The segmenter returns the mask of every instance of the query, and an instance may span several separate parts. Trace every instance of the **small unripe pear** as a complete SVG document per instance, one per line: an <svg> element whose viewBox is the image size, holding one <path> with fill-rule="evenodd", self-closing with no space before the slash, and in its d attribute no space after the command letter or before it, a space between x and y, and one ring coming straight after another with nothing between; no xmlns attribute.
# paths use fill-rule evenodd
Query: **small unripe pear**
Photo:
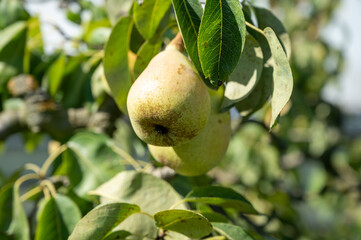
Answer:
<svg viewBox="0 0 361 240"><path fill-rule="evenodd" d="M171 44L165 50L154 57L132 86L129 92L127 100L127 105L129 117L133 128L138 137L148 144L159 146L174 146L183 144L195 137L206 125L210 111L210 100L207 88L189 60L175 45Z"/></svg>
<svg viewBox="0 0 361 240"><path fill-rule="evenodd" d="M210 90L212 109L207 123L205 127L195 138L183 145L172 147L165 147L155 146L148 144L149 149L152 155L156 160L169 167L174 169L179 174L187 176L195 176L203 174L207 172L218 164L223 157L228 147L231 135L230 115L229 111L224 113L219 113L219 109L223 98L224 89L222 86L218 91Z"/></svg>

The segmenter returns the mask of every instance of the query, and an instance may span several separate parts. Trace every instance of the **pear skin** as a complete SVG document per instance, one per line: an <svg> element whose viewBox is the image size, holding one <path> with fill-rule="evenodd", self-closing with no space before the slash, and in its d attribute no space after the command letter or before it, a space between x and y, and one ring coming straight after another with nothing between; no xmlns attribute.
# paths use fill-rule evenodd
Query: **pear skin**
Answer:
<svg viewBox="0 0 361 240"><path fill-rule="evenodd" d="M174 146L184 144L199 134L199 133L206 125L210 111L210 99L207 87L200 77L191 63L175 46L170 45L166 49L155 56L148 65L132 86L129 92L127 100L127 105L129 117L133 128L138 137L148 144L159 146Z"/></svg>
<svg viewBox="0 0 361 240"><path fill-rule="evenodd" d="M207 123L205 127L195 138L183 145L172 147L163 147L150 145L148 144L149 149L152 155L156 160L169 167L174 169L179 174L187 176L195 176L203 174L207 172L218 164L226 152L231 136L231 123L229 111L223 113L219 113L219 108L223 99L224 87L223 87L217 91L210 90L212 109Z"/></svg>

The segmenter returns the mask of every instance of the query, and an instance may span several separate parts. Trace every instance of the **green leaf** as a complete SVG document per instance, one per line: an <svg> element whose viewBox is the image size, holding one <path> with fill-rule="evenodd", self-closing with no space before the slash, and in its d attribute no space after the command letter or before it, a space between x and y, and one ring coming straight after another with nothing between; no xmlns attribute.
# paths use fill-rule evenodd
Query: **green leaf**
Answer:
<svg viewBox="0 0 361 240"><path fill-rule="evenodd" d="M74 188L77 194L83 197L88 197L87 193L102 184L124 169L123 166L120 162L121 158L118 154L114 153L108 145L109 137L105 135L91 132L80 132L72 137L67 144L69 148L74 154L80 167L81 173L81 180Z"/></svg>
<svg viewBox="0 0 361 240"><path fill-rule="evenodd" d="M217 186L207 186L201 187L196 188L189 193L184 200L190 202L196 202L209 204L221 206L225 208L233 208L238 210L243 213L254 214L258 213L254 208L249 201L245 199L242 195L230 188L223 187Z"/></svg>
<svg viewBox="0 0 361 240"><path fill-rule="evenodd" d="M27 26L27 22L17 22L13 24L0 31L0 85L0 94L5 87L6 82L13 76L23 71L24 53L26 44Z"/></svg>
<svg viewBox="0 0 361 240"><path fill-rule="evenodd" d="M230 76L226 86L223 102L221 107L224 111L230 108L236 103L247 97L250 94L257 84L262 72L263 66L263 54L260 46L256 40L250 35L247 35L246 40L245 47L240 60L234 72Z"/></svg>
<svg viewBox="0 0 361 240"><path fill-rule="evenodd" d="M56 194L55 198L52 197L46 200L42 208L38 208L40 212L37 227L35 240L49 239L62 239L67 240L70 234L73 230L76 224L81 218L81 213L79 209L75 203L69 198L60 194Z"/></svg>
<svg viewBox="0 0 361 240"><path fill-rule="evenodd" d="M271 28L267 27L264 31L266 37L269 43L272 54L273 60L271 63L274 67L273 76L273 90L271 106L272 106L272 111L270 125L270 129L274 126L277 118L283 108L289 100L291 96L293 87L293 81L292 72L286 55L282 48L281 44L273 30Z"/></svg>
<svg viewBox="0 0 361 240"><path fill-rule="evenodd" d="M129 15L130 11L131 11L134 0L121 0L123 1L115 0L106 0L105 2L105 6L107 14L112 25L115 25L121 17L125 17Z"/></svg>
<svg viewBox="0 0 361 240"><path fill-rule="evenodd" d="M127 231L121 230L117 231L114 231L108 234L103 240L125 240L129 235L130 237L131 233Z"/></svg>
<svg viewBox="0 0 361 240"><path fill-rule="evenodd" d="M18 21L26 20L30 17L29 16L28 12L25 10L23 2L19 0L4 0L0 1L0 29L6 28L8 26Z"/></svg>
<svg viewBox="0 0 361 240"><path fill-rule="evenodd" d="M271 96L273 85L272 80L273 82L273 68L271 67L263 67L262 73L260 78L258 82L252 92L243 100L239 102L235 105L240 114L245 117L249 116L258 110L262 108L269 98Z"/></svg>
<svg viewBox="0 0 361 240"><path fill-rule="evenodd" d="M173 205L182 200L178 194L169 183L150 174L134 171L123 171L104 184L100 186L94 191L90 193L101 196L101 202L130 202L139 205L143 211L153 214L159 211L168 209ZM185 208L185 205L179 205L178 208Z"/></svg>
<svg viewBox="0 0 361 240"><path fill-rule="evenodd" d="M30 240L30 231L28 222L25 210L20 199L19 192L19 185L15 183L14 186L13 191L13 195L12 216L12 220L8 230L7 233L13 236L14 239L19 240Z"/></svg>
<svg viewBox="0 0 361 240"><path fill-rule="evenodd" d="M114 227L120 223L129 216L135 213L140 212L140 209L137 205L124 203L111 203L109 204L102 205L96 208L91 211L79 221L71 235L70 234L69 240L75 240L79 239L86 240L100 240L104 238Z"/></svg>
<svg viewBox="0 0 361 240"><path fill-rule="evenodd" d="M241 6L238 0L208 0L206 3L204 12L199 31L198 44L198 49L199 57L205 77L210 79L211 83L216 86L220 86L227 77L233 72L239 61L245 42L246 32L245 21Z"/></svg>
<svg viewBox="0 0 361 240"><path fill-rule="evenodd" d="M171 0L146 0L140 5L136 2L134 3L133 12L134 18L134 22L137 28L141 34L146 40L150 40L154 36L159 25L165 15L168 11L171 5Z"/></svg>
<svg viewBox="0 0 361 240"><path fill-rule="evenodd" d="M162 45L162 40L161 42L160 40L155 42L151 41L147 41L143 43L143 44L140 48L137 53L137 57L135 61L134 68L134 79L137 79L140 74L142 73L149 63L154 56L159 53L160 50Z"/></svg>
<svg viewBox="0 0 361 240"><path fill-rule="evenodd" d="M254 240L254 238L252 237L241 228L241 227L225 223L212 223L214 230L216 231L227 238L229 240Z"/></svg>
<svg viewBox="0 0 361 240"><path fill-rule="evenodd" d="M66 56L64 52L61 52L58 57L56 61L49 67L43 79L42 84L43 89L47 89L52 97L55 97L56 93L57 93L62 81L63 77L63 73L65 68L66 60Z"/></svg>
<svg viewBox="0 0 361 240"><path fill-rule="evenodd" d="M199 27L200 27L203 11L202 7L199 0L172 0L173 5L175 14L177 19L178 26L182 35L185 46L188 54L199 73L203 73L198 53L198 47L197 47Z"/></svg>
<svg viewBox="0 0 361 240"><path fill-rule="evenodd" d="M270 10L263 8L258 7L254 7L255 14L257 19L258 25L259 28L264 29L267 27L269 27L273 29L280 41L288 57L288 59L290 59L291 53L291 43L290 38L285 28L282 23Z"/></svg>
<svg viewBox="0 0 361 240"><path fill-rule="evenodd" d="M154 215L154 218L156 222L157 227L167 230L174 231L185 235L193 239L196 238L200 238L208 235L212 230L212 226L205 217L195 212L187 210L174 209L172 210L167 210L159 212Z"/></svg>
<svg viewBox="0 0 361 240"><path fill-rule="evenodd" d="M126 101L129 90L132 84L128 60L128 56L130 36L132 29L133 22L131 17L125 17L120 19L114 27L106 45L105 50L103 62L106 79L111 90L112 95L116 102L120 110L127 114L126 105Z"/></svg>
<svg viewBox="0 0 361 240"><path fill-rule="evenodd" d="M0 218L0 232L5 232L8 228L11 222L12 212L13 192L13 185L11 184L7 184L1 188L0 191L0 207L1 211Z"/></svg>

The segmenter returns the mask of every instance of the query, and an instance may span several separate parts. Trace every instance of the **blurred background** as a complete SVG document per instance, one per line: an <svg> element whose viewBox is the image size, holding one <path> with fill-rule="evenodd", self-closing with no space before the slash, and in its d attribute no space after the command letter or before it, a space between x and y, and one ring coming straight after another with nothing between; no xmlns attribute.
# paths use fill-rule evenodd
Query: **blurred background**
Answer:
<svg viewBox="0 0 361 240"><path fill-rule="evenodd" d="M226 156L221 165L210 173L220 184L232 186L245 194L256 209L268 215L239 219L239 224L249 223L258 231L273 235L281 239L350 239L354 240L361 239L361 137L361 43L361 34L359 24L361 20L361 0L281 0L275 1L257 0L251 1L254 5L269 8L281 19L290 35L292 44L291 65L295 83L291 101L284 110L278 126L270 133L267 128L270 115L266 106L249 120L236 126L234 134ZM110 0L77 0L27 0L18 5L10 1L0 0L0 30L18 20L32 19L31 48L29 69L34 69L36 78L49 79L60 73L62 79L67 79L60 95L54 96L67 108L88 106L92 100L75 91L69 93L65 91L66 86L77 79L83 79L82 84L75 87L79 89L87 88L96 76L95 68L81 66L77 74L69 73L78 67L76 60L82 61L102 48L111 31L108 15L112 10L108 8ZM0 139L2 143L0 157L0 176L3 182L25 163L32 162L40 164L48 157L49 141L55 136L44 128L40 131L11 132ZM19 103L2 90L1 110L16 109ZM0 57L0 84L5 85L13 75L2 62L4 59ZM62 68L54 67L53 73L46 68L53 65L59 66L62 58L66 59L67 65ZM20 61L24 61L25 56L17 57L14 51L10 55ZM130 5L128 1L120 1L119 6ZM236 116L233 121L240 122Z"/></svg>

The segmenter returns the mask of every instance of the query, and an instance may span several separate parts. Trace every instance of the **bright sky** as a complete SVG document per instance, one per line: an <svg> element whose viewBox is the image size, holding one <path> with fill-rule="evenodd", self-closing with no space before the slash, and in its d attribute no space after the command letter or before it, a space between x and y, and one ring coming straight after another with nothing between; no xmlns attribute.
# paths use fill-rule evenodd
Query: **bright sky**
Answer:
<svg viewBox="0 0 361 240"><path fill-rule="evenodd" d="M324 30L323 35L329 42L338 47L344 46L346 41L348 44L345 50L346 66L339 83L335 84L330 84L325 88L324 95L330 101L340 106L346 111L352 113L361 113L361 63L360 59L361 55L361 33L359 25L361 21L361 0L342 0L341 5L330 25ZM61 47L71 52L72 48L56 30L48 23L56 23L68 36L78 36L81 32L81 28L67 20L64 12L58 8L58 0L40 1L34 1L28 0L26 3L27 9L33 14L39 14L41 20L47 23L42 26L44 39L46 46L46 51L51 52ZM255 0L255 5L262 6L267 6L266 0ZM99 4L103 0L93 0ZM341 27L347 30L342 32Z"/></svg>

